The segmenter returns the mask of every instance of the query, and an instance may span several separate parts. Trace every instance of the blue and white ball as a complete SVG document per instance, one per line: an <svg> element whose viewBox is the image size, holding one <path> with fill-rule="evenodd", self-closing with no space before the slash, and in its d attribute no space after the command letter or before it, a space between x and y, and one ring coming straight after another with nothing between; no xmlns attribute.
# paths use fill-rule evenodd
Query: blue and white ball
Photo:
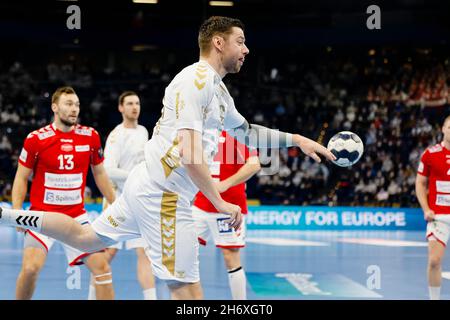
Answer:
<svg viewBox="0 0 450 320"><path fill-rule="evenodd" d="M362 141L358 135L352 132L348 131L341 131L333 136L328 143L327 148L335 155L337 159L333 163L339 166L343 167L347 167L352 165L358 162L362 155L364 151L364 147Z"/></svg>

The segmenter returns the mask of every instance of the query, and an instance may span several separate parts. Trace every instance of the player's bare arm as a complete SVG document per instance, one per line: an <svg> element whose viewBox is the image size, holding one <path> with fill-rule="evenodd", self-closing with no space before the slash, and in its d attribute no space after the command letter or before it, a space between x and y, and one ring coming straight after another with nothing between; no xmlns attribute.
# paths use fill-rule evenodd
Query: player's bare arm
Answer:
<svg viewBox="0 0 450 320"><path fill-rule="evenodd" d="M102 194L106 199L109 204L113 203L115 199L115 193L112 185L105 169L102 163L99 163L101 164L91 166L91 168L95 181L96 184Z"/></svg>
<svg viewBox="0 0 450 320"><path fill-rule="evenodd" d="M27 193L28 187L28 180L33 170L26 167L19 163L18 166L13 184L12 191L12 209L22 209L23 203L25 199ZM25 229L19 228L15 229L20 232L25 232Z"/></svg>
<svg viewBox="0 0 450 320"><path fill-rule="evenodd" d="M201 133L191 129L182 129L178 131L178 137L180 148L180 154L181 160L190 177L194 183L199 189L211 202L219 212L229 213L231 214L230 223L231 226L237 229L241 223L241 211L240 207L229 203L223 200L216 188L208 167L204 159L202 146Z"/></svg>
<svg viewBox="0 0 450 320"><path fill-rule="evenodd" d="M261 169L261 165L258 156L252 156L247 159L245 164L234 174L226 179L217 183L216 186L219 192L222 193L232 187L240 184L247 181L249 179Z"/></svg>
<svg viewBox="0 0 450 320"><path fill-rule="evenodd" d="M325 156L328 160L336 160L336 157L326 148L320 144L310 139L298 134L292 134L279 131L255 124L249 124L246 120L242 125L227 132L240 142L245 144L250 147L259 148L276 148L297 146L308 156L318 162L322 162L318 154Z"/></svg>
<svg viewBox="0 0 450 320"><path fill-rule="evenodd" d="M417 198L424 213L424 216L425 220L429 221L433 221L435 216L435 214L433 210L431 210L428 204L428 178L419 174L417 174L415 184L415 189Z"/></svg>

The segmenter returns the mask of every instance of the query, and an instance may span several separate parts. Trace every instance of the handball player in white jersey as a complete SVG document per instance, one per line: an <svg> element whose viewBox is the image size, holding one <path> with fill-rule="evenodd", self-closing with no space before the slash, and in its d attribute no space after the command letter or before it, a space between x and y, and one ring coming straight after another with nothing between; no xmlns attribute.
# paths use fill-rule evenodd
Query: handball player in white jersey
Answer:
<svg viewBox="0 0 450 320"><path fill-rule="evenodd" d="M112 130L107 139L104 152L105 159L104 164L105 169L114 186L116 193L116 197L119 197L123 190L124 183L133 167L144 160L144 147L149 138L148 132L146 128L138 123L141 108L139 96L134 91L125 91L119 96L118 107L119 111L122 115L123 121ZM135 249L137 257L137 275L138 281L142 289L144 300L156 300L156 294L155 285L150 262L145 252L146 244L144 238L136 238L114 244L105 250L110 263L119 250L123 248L127 250ZM91 282L89 293L89 300L95 300L95 288ZM103 204L105 210L108 204L104 197Z"/></svg>

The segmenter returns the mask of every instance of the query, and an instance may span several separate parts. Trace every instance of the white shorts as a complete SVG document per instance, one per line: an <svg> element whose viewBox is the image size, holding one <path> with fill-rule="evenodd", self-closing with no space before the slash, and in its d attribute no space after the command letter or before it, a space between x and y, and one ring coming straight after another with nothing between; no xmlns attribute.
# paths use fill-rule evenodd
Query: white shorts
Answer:
<svg viewBox="0 0 450 320"><path fill-rule="evenodd" d="M139 248L145 248L147 245L144 239L142 238L135 238L137 239L126 240L128 241L120 242L116 243L108 247L109 248L120 250L124 249L127 250L131 250ZM108 204L105 198L103 198L102 209L102 211L106 210L109 205ZM122 194L119 190L115 190L116 194L116 197L118 197ZM96 218L100 215L98 215L94 218ZM95 221L95 219L92 220Z"/></svg>
<svg viewBox="0 0 450 320"><path fill-rule="evenodd" d="M55 242L59 242L62 246L64 250L69 266L82 265L84 258L90 255L90 253L84 253L64 243L58 241L54 239L39 233L35 231L28 230L25 234L24 241L24 248L37 247L45 249L48 253L51 248ZM83 225L85 224L89 224L89 219L87 214L83 214L74 219Z"/></svg>
<svg viewBox="0 0 450 320"><path fill-rule="evenodd" d="M444 222L440 221L433 221L427 223L427 227L426 236L428 240L436 240L443 244L445 246L446 246L450 235L450 225Z"/></svg>
<svg viewBox="0 0 450 320"><path fill-rule="evenodd" d="M246 231L245 220L245 216L241 217L243 218L240 229L236 231L225 222L225 220L229 219L229 215L218 213L212 213L204 211L194 205L192 211L198 236L198 240L200 244L205 245L207 244L207 240L212 236L214 242L216 247L233 249L234 248L241 248L245 247L245 237Z"/></svg>
<svg viewBox="0 0 450 320"><path fill-rule="evenodd" d="M120 250L124 249L127 250L131 250L139 248L144 248L148 246L143 238L137 238L135 239L131 239L123 242L119 242L115 244L108 247L109 248L117 249Z"/></svg>
<svg viewBox="0 0 450 320"><path fill-rule="evenodd" d="M174 280L188 283L199 282L198 241L192 216L191 205L192 198L180 193L169 192L161 185L167 182L164 175L164 171L156 166L152 170L152 175L149 174L146 162L142 162L134 167L127 178L122 195L95 220L92 225L94 230L107 245L131 239L142 237L146 243L146 253L151 261L154 275L163 280ZM162 184L156 181L163 181Z"/></svg>

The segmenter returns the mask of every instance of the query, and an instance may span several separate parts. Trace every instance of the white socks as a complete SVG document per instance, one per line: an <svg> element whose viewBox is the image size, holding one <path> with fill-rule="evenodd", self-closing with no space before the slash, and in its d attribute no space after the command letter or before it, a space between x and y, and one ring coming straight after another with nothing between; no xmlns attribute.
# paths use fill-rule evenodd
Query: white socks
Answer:
<svg viewBox="0 0 450 320"><path fill-rule="evenodd" d="M233 300L245 300L247 299L246 290L246 276L244 271L242 267L239 267L233 270L229 270L228 273L229 283L232 295Z"/></svg>
<svg viewBox="0 0 450 320"><path fill-rule="evenodd" d="M429 287L429 294L430 300L440 300L440 293L441 287Z"/></svg>
<svg viewBox="0 0 450 320"><path fill-rule="evenodd" d="M88 301L89 300L96 300L96 290L94 285L90 284L89 287Z"/></svg>
<svg viewBox="0 0 450 320"><path fill-rule="evenodd" d="M0 208L0 224L11 226L24 228L39 232L41 231L42 223L44 212L40 211L20 210L12 209Z"/></svg>
<svg viewBox="0 0 450 320"><path fill-rule="evenodd" d="M151 288L149 289L143 290L144 301L145 300L157 300L156 293L156 288Z"/></svg>

